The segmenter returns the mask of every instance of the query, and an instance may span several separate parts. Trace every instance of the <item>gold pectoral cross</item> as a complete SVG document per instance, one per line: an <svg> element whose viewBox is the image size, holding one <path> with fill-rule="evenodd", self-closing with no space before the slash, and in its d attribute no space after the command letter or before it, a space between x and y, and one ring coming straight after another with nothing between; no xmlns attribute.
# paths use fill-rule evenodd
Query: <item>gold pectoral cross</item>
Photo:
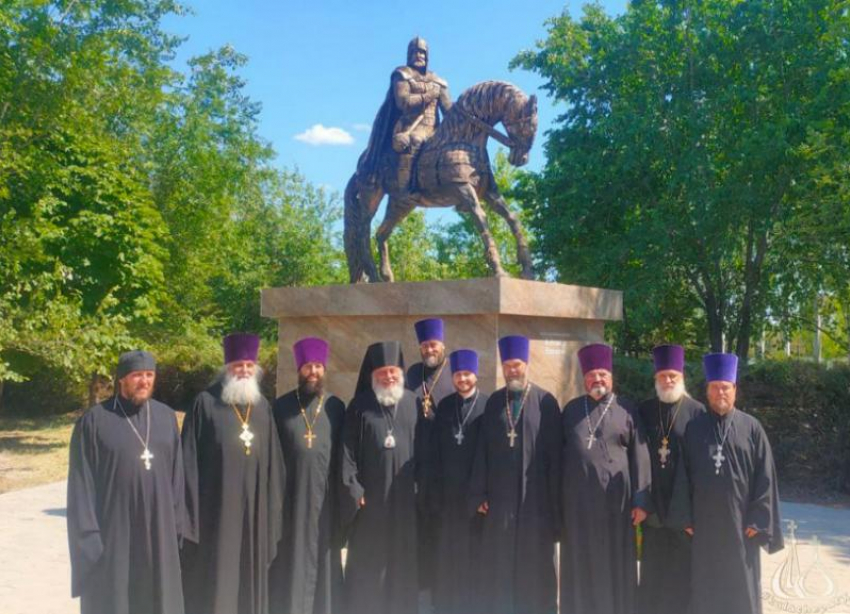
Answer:
<svg viewBox="0 0 850 614"><path fill-rule="evenodd" d="M317 436L313 433L312 429L308 429L308 430L303 436L307 441L307 447L312 449L313 441L316 437Z"/></svg>
<svg viewBox="0 0 850 614"><path fill-rule="evenodd" d="M430 394L426 394L423 398L423 412L425 417L430 417L432 410L432 400Z"/></svg>
<svg viewBox="0 0 850 614"><path fill-rule="evenodd" d="M515 441L517 437L517 434L514 428L511 428L508 433L509 444L511 448L515 447Z"/></svg>
<svg viewBox="0 0 850 614"><path fill-rule="evenodd" d="M658 451L660 462L662 468L666 467L667 460L672 451L669 448L669 439L665 436L662 440L662 444Z"/></svg>

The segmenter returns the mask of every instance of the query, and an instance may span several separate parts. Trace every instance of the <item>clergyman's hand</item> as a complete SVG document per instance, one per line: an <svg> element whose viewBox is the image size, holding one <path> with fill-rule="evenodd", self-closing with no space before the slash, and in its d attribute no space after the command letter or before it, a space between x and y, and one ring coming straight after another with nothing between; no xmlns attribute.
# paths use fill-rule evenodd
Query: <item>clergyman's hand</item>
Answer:
<svg viewBox="0 0 850 614"><path fill-rule="evenodd" d="M361 508L365 506L365 497L361 497L358 502L359 508Z"/></svg>
<svg viewBox="0 0 850 614"><path fill-rule="evenodd" d="M647 515L646 511L639 507L634 507L631 512L631 517L633 526L637 526L642 523L646 519Z"/></svg>
<svg viewBox="0 0 850 614"><path fill-rule="evenodd" d="M746 527L745 533L746 537L751 539L752 538L758 534L758 530L752 527L748 527L747 529Z"/></svg>
<svg viewBox="0 0 850 614"><path fill-rule="evenodd" d="M686 534L690 536L691 537L693 537L694 533L694 531L693 527L686 527L684 530Z"/></svg>
<svg viewBox="0 0 850 614"><path fill-rule="evenodd" d="M487 501L484 501L478 508L477 512L482 515L487 515L489 511L489 505Z"/></svg>

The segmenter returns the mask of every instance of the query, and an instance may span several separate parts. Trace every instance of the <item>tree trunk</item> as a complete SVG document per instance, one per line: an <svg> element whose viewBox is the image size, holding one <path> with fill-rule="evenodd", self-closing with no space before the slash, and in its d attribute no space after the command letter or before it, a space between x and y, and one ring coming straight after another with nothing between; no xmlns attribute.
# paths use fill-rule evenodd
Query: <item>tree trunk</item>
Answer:
<svg viewBox="0 0 850 614"><path fill-rule="evenodd" d="M4 413L3 412L4 407L3 400L3 396L5 385L5 381L1 379L0 380L0 414Z"/></svg>
<svg viewBox="0 0 850 614"><path fill-rule="evenodd" d="M88 407L94 406L98 401L98 393L100 380L100 376L96 373L93 373L91 376L88 389Z"/></svg>
<svg viewBox="0 0 850 614"><path fill-rule="evenodd" d="M819 307L819 295L816 293L814 300L814 316L815 325L813 345L813 359L816 364L821 364L822 353L821 324L822 324L821 313Z"/></svg>

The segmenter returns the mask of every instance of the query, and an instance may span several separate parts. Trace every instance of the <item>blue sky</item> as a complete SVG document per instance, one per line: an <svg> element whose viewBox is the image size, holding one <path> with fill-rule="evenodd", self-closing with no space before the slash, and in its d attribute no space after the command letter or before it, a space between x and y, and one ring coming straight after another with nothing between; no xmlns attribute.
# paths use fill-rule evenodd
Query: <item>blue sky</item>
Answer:
<svg viewBox="0 0 850 614"><path fill-rule="evenodd" d="M584 1L494 0L469 3L447 0L417 3L411 2L327 0L273 2L266 0L187 0L195 14L165 22L167 31L188 37L176 60L181 68L189 57L229 44L250 59L243 72L249 97L262 103L260 134L277 150L277 165L300 169L309 181L341 193L368 138L368 129L387 89L392 68L405 63L407 42L417 33L429 41L431 69L448 81L452 99L474 83L490 79L511 81L529 94L539 94L539 130L528 168L536 169L542 166L544 133L559 112L538 88L542 81L532 73L508 70L508 63L520 50L533 48L536 41L545 37L545 20L568 9L572 15L579 15ZM318 125L332 131L314 129L310 134L325 133L351 144L312 144L296 138ZM625 0L603 0L607 12L614 14L624 11Z"/></svg>

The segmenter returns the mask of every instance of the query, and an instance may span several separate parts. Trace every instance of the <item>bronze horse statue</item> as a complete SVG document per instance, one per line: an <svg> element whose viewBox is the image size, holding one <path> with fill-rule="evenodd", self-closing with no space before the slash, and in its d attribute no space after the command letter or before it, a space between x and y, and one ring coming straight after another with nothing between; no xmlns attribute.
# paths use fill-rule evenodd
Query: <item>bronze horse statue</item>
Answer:
<svg viewBox="0 0 850 614"><path fill-rule="evenodd" d="M489 230L482 200L506 220L516 241L518 260L523 278L532 279L531 259L520 221L508 207L495 182L486 146L490 136L509 148L509 162L515 166L526 165L537 127L537 101L535 96L528 97L515 86L507 82L487 81L475 85L464 92L450 108L432 136L416 153L411 174L411 186L399 186L396 173L398 155L388 146L369 147L360 158L357 170L347 184L344 200L344 240L351 282L393 281L387 242L394 228L417 207L455 207L459 213L470 213L485 247L485 257L493 275L505 276L496 245ZM380 276L371 252L371 223L385 194L389 195L385 217L376 234L380 263ZM374 161L370 165L363 164L370 150ZM507 134L500 133L494 126L500 122Z"/></svg>

